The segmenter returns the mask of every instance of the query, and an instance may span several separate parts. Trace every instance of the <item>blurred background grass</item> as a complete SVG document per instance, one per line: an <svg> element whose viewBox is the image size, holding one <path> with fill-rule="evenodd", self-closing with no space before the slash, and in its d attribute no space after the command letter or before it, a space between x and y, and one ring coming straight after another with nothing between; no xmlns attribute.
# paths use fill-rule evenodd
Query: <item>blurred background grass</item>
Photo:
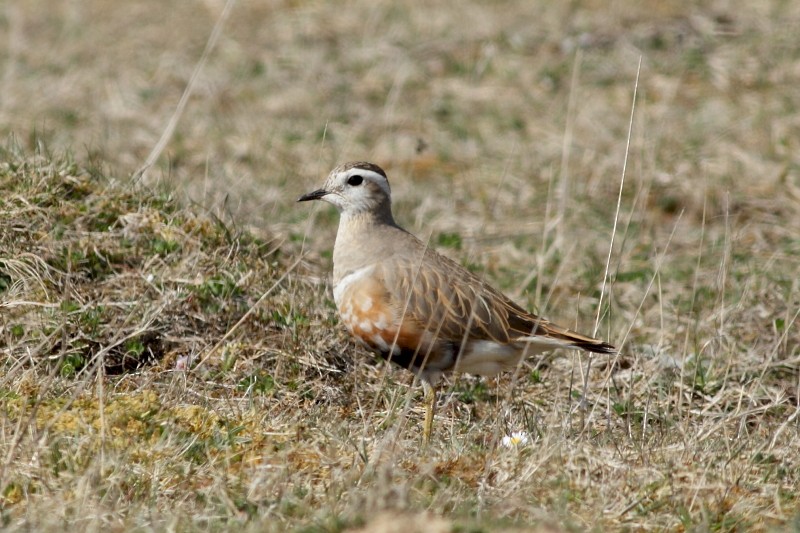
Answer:
<svg viewBox="0 0 800 533"><path fill-rule="evenodd" d="M605 247L620 177L637 64L642 59L641 85L630 153L627 205L654 231L669 231L671 216L687 210L680 233L697 226L707 202L707 221L737 214L743 204L771 204L798 187L798 42L794 36L800 10L793 2L525 2L479 3L351 2L237 2L155 174L203 205L220 206L255 225L301 234L307 212L291 205L296 195L318 184L330 168L343 160L368 159L388 167L402 221L413 230L463 233L472 254L473 237L517 237L538 249L546 203L557 205L559 248L565 235L577 235L579 248ZM164 129L222 8L222 2L35 1L5 4L0 16L3 68L0 131L30 145L38 138L53 149L66 148L124 178L139 168ZM758 209L764 219L752 222L775 224L773 209ZM319 230L327 243L335 226L326 219Z"/></svg>

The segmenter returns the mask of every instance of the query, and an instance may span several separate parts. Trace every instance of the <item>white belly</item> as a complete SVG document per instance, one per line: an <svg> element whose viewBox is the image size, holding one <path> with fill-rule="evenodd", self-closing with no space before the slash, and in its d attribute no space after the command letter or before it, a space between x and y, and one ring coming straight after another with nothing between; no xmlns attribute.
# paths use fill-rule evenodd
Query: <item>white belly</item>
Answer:
<svg viewBox="0 0 800 533"><path fill-rule="evenodd" d="M369 275L374 268L374 266L366 266L368 267L363 267L352 272L343 277L333 288L333 296L338 309L341 311L343 296L348 288L357 281Z"/></svg>

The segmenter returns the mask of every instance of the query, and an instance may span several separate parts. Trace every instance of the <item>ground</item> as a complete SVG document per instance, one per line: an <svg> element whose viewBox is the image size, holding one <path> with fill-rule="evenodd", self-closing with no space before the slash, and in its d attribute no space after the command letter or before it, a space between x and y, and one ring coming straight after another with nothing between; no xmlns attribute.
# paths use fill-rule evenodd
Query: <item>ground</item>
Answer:
<svg viewBox="0 0 800 533"><path fill-rule="evenodd" d="M265 2L31 1L0 6L0 132L5 138L0 165L0 524L6 530L126 530L379 531L792 530L800 527L800 325L800 40L800 4L789 2L594 2ZM409 373L382 363L352 343L337 320L329 284L335 211L293 201L319 186L332 166L353 159L375 161L388 171L398 222L534 311L621 347L620 355L593 357L565 351L530 360L519 372L492 380L456 375L444 385L430 448L421 447L422 394ZM503 438L522 432L527 439L509 446ZM192 91L175 115L186 86ZM164 151L153 151L166 131Z"/></svg>

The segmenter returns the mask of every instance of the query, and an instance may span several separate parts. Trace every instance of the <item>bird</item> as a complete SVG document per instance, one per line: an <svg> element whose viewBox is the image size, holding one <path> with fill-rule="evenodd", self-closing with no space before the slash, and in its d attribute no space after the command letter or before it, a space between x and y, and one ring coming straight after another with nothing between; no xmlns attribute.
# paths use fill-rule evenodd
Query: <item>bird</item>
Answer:
<svg viewBox="0 0 800 533"><path fill-rule="evenodd" d="M599 339L577 333L529 312L473 273L433 249L397 224L392 214L391 191L386 172L376 164L360 161L342 164L332 170L321 188L300 196L298 202L321 200L334 206L339 211L339 222L333 250L333 296L342 324L357 341L383 358L413 372L423 387L425 410L423 441L428 445L432 433L436 400L436 387L442 376L456 372L490 376L515 369L523 358L557 348L565 348L605 354L618 353L614 346Z"/></svg>

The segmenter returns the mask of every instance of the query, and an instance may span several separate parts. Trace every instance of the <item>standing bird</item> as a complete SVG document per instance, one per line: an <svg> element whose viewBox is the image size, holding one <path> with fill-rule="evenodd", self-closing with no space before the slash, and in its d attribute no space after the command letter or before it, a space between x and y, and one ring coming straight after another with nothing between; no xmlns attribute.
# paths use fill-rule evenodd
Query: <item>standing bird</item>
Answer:
<svg viewBox="0 0 800 533"><path fill-rule="evenodd" d="M515 369L523 357L556 348L574 348L597 353L615 353L616 349L606 342L579 334L528 312L459 264L438 253L396 224L392 214L390 188L386 173L379 166L366 162L349 162L333 169L322 188L299 197L298 201L323 200L335 206L341 215L333 253L333 295L342 323L356 339L386 359L413 372L423 384L426 408L423 436L425 443L429 442L432 429L437 383L444 373L461 372L489 376Z"/></svg>

